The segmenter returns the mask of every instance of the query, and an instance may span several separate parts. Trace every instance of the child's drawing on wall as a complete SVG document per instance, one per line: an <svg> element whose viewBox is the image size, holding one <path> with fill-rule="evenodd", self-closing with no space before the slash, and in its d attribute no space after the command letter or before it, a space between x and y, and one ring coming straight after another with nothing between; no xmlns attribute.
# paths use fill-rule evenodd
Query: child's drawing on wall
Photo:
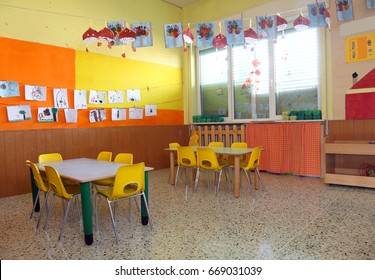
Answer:
<svg viewBox="0 0 375 280"><path fill-rule="evenodd" d="M25 99L28 100L42 101L46 101L47 97L46 91L46 87L44 86L26 85L25 86Z"/></svg>
<svg viewBox="0 0 375 280"><path fill-rule="evenodd" d="M54 98L54 107L59 108L69 108L68 99L67 89L65 88L55 88L54 90L53 88Z"/></svg>
<svg viewBox="0 0 375 280"><path fill-rule="evenodd" d="M86 90L74 90L74 108L77 109L87 109L87 105Z"/></svg>
<svg viewBox="0 0 375 280"><path fill-rule="evenodd" d="M13 97L20 96L19 86L18 82L10 81L0 81L0 97Z"/></svg>
<svg viewBox="0 0 375 280"><path fill-rule="evenodd" d="M7 106L7 110L8 118L9 122L15 122L20 121L31 120L32 119L30 105L18 105L14 106Z"/></svg>

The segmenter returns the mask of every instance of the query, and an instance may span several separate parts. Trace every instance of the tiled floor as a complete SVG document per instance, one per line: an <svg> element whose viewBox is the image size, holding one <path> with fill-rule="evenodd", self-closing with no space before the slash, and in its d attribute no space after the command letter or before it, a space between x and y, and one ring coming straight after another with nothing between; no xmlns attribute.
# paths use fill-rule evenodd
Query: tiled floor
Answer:
<svg viewBox="0 0 375 280"><path fill-rule="evenodd" d="M307 178L261 173L267 189L251 192L245 188L245 178L240 198L236 199L229 192L224 180L217 198L212 189L208 191L202 182L195 193L190 193L185 201L185 188L182 178L175 193L168 183L169 169L150 172L150 201L151 215L154 227L152 232L149 226L141 226L139 214L135 208L129 223L126 201L120 208L118 222L120 241L116 244L106 205L102 204L100 219L100 232L94 235L95 240L93 246L85 246L83 238L82 229L70 218L67 223L62 241L57 241L62 218L62 207L56 202L48 229L36 231L36 217L29 221L29 215L31 208L31 195L29 194L0 199L0 259L151 259L155 260L176 259L264 259L268 260L321 259L375 259L375 190L340 186L325 186L320 178Z"/></svg>

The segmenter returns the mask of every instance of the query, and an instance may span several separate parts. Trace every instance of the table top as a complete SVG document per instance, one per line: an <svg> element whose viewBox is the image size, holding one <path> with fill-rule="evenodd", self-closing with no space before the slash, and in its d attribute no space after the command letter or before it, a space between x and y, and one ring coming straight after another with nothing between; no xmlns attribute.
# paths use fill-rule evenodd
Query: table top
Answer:
<svg viewBox="0 0 375 280"><path fill-rule="evenodd" d="M197 149L198 148L209 148L213 149L216 154L229 155L243 155L248 154L252 152L253 148L241 148L223 147L217 147L199 146L191 146L195 152ZM164 150L171 151L177 151L177 148L167 148Z"/></svg>
<svg viewBox="0 0 375 280"><path fill-rule="evenodd" d="M35 163L39 170L45 171L44 165L53 166L59 173L61 177L73 180L80 183L88 182L110 178L115 177L117 171L119 167L125 164L106 161L102 161L94 159L86 158L79 158L75 159L71 159L60 161L51 162L40 164L42 163ZM151 167L145 167L145 171L150 171L154 169Z"/></svg>

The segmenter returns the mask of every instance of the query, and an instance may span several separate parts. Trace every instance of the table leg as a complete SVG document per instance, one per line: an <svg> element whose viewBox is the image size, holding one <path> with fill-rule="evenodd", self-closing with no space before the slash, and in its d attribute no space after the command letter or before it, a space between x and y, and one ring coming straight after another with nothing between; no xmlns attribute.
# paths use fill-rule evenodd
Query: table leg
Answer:
<svg viewBox="0 0 375 280"><path fill-rule="evenodd" d="M175 160L174 158L175 153L174 151L170 151L170 183L173 187L175 183L175 162L174 164Z"/></svg>
<svg viewBox="0 0 375 280"><path fill-rule="evenodd" d="M147 210L144 202L142 198L141 200L141 221L143 225L147 225L148 223L149 218L147 214ZM148 172L145 172L145 186L144 193L146 198L147 204L148 202Z"/></svg>
<svg viewBox="0 0 375 280"><path fill-rule="evenodd" d="M236 155L235 157L234 155L234 195L237 199L240 195L240 156Z"/></svg>
<svg viewBox="0 0 375 280"><path fill-rule="evenodd" d="M81 196L82 210L83 224L84 228L85 242L87 245L91 245L93 242L93 236L92 221L91 200L90 182L80 183Z"/></svg>
<svg viewBox="0 0 375 280"><path fill-rule="evenodd" d="M35 212L39 212L40 210L40 206L38 194L38 188L35 183L34 178L31 167L30 169L31 183L31 187L33 203L32 205L34 205L36 199L37 201L35 208Z"/></svg>

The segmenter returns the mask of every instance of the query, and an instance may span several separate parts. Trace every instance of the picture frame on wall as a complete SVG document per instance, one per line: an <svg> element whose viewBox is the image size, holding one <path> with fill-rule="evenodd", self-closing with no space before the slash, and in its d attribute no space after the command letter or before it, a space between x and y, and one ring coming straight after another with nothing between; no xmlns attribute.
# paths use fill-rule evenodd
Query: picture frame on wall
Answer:
<svg viewBox="0 0 375 280"><path fill-rule="evenodd" d="M336 12L338 21L344 21L353 20L353 11L352 0L343 1L341 0L336 0Z"/></svg>

